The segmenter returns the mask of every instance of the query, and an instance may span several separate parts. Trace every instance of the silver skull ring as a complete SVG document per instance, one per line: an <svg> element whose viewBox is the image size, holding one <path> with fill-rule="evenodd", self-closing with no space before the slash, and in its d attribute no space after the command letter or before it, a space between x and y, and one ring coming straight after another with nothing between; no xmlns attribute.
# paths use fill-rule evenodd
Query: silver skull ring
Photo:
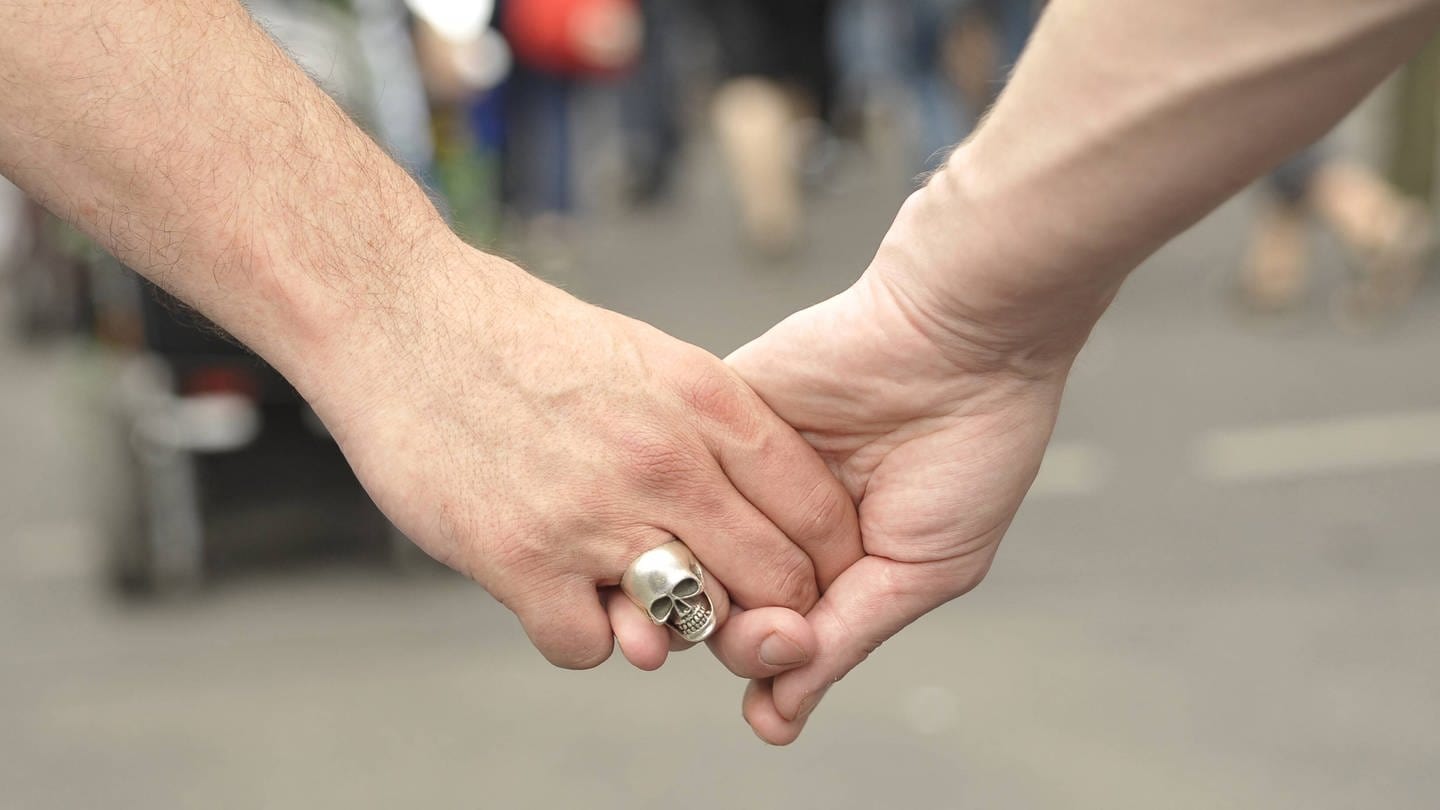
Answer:
<svg viewBox="0 0 1440 810"><path fill-rule="evenodd" d="M621 577L621 587L630 599L657 625L668 625L688 642L704 641L717 628L714 606L705 589L705 574L698 560L684 543L677 539L642 554L633 561Z"/></svg>

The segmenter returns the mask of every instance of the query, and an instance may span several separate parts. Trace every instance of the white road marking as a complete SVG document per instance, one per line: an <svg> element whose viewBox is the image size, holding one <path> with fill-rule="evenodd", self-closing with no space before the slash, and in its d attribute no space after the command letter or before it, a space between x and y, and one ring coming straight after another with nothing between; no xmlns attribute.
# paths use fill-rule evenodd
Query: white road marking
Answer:
<svg viewBox="0 0 1440 810"><path fill-rule="evenodd" d="M1349 473L1418 465L1440 464L1440 410L1380 414L1276 424L1262 427L1213 430L1201 436L1193 446L1193 463L1196 473L1207 480L1227 482L1297 479L1328 473Z"/></svg>
<svg viewBox="0 0 1440 810"><path fill-rule="evenodd" d="M1107 452L1090 443L1077 441L1053 442L1047 451L1036 479L1030 490L1030 497L1091 495L1099 493L1108 484L1112 467Z"/></svg>

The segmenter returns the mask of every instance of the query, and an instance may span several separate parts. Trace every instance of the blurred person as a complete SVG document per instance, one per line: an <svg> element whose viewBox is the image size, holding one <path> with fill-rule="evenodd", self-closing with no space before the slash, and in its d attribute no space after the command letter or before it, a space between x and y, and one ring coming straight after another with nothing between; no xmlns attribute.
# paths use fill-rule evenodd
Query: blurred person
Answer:
<svg viewBox="0 0 1440 810"><path fill-rule="evenodd" d="M729 595L748 610L731 618L732 639L749 637L750 674L773 673L804 660L807 624L773 605L804 611L860 550L853 506L816 453L717 358L634 321L589 305L456 238L418 184L365 135L267 36L235 0L154 3L147 0L12 0L0 8L0 171L132 266L249 346L294 384L333 436L365 488L393 524L433 556L480 583L517 615L536 647L557 666L591 668L610 656L618 633L628 657L648 669L662 664L672 638L614 590L627 565L679 536L709 571L717 624L725 621Z"/></svg>
<svg viewBox="0 0 1440 810"><path fill-rule="evenodd" d="M501 216L501 170L504 118L499 89L512 70L511 49L494 25L494 3L465 0L410 0L415 16L412 31L431 112L436 165L435 178L441 190L445 212L457 233L472 244L493 244L499 236Z"/></svg>
<svg viewBox="0 0 1440 810"><path fill-rule="evenodd" d="M675 0L639 0L643 34L638 63L620 88L621 127L624 134L628 200L632 205L643 206L660 202L670 191L684 139L680 83L682 68L676 51L687 46L683 40L690 34L681 21L691 12L688 4Z"/></svg>
<svg viewBox="0 0 1440 810"><path fill-rule="evenodd" d="M705 4L719 47L723 78L712 103L713 122L738 204L742 232L748 244L766 256L783 256L796 248L802 227L801 144L805 121L828 120L834 93L834 70L830 50L831 0L729 0Z"/></svg>
<svg viewBox="0 0 1440 810"><path fill-rule="evenodd" d="M635 0L503 0L499 7L499 24L514 54L514 67L501 92L503 127L503 189L508 208L517 217L536 261L561 269L570 262L567 233L575 207L575 165L572 104L581 83L618 75L637 61L643 39L643 24Z"/></svg>
<svg viewBox="0 0 1440 810"><path fill-rule="evenodd" d="M886 139L897 115L909 111L914 122L906 145L909 163L917 172L928 172L942 163L950 147L966 137L994 99L1017 60L1032 29L1036 7L1032 0L842 0L836 13L835 47L844 116L859 119L868 138ZM908 111L896 105L896 97L908 99Z"/></svg>
<svg viewBox="0 0 1440 810"><path fill-rule="evenodd" d="M1348 285L1336 294L1334 312L1346 323L1358 324L1399 307L1409 297L1420 276L1421 264L1433 245L1432 215L1425 205L1404 195L1373 171L1361 165L1328 156L1321 146L1312 146L1295 154L1267 177L1266 192L1240 269L1240 284L1245 303L1258 311L1273 312L1292 307L1302 296L1309 273L1308 225L1312 217L1331 230L1341 242L1353 271Z"/></svg>
<svg viewBox="0 0 1440 810"><path fill-rule="evenodd" d="M961 17L942 53L950 71L972 104L971 121L973 126L1003 88L1032 34L1038 6L1034 0L970 0L961 4Z"/></svg>
<svg viewBox="0 0 1440 810"><path fill-rule="evenodd" d="M962 140L970 133L1003 88L1030 35L1036 13L1032 0L916 0L916 19L914 29L914 81L923 99L951 117L937 120L936 112L924 114L923 145L927 170L936 168L944 160L946 148ZM947 111L945 103L934 100L950 97L955 108Z"/></svg>
<svg viewBox="0 0 1440 810"><path fill-rule="evenodd" d="M907 98L908 40L912 32L917 0L836 0L830 45L835 65L835 100L837 125L844 130L856 130L872 146L891 135L895 120L906 111L897 102ZM947 145L955 142L957 138L946 138Z"/></svg>
<svg viewBox="0 0 1440 810"><path fill-rule="evenodd" d="M1129 273L1156 249L1299 148L1314 141L1432 36L1440 24L1440 4L1431 0L1275 0L1261 5L1245 0L1052 0L1005 91L976 131L903 206L864 275L845 292L790 317L728 359L764 400L817 447L858 505L865 556L838 577L808 616L819 648L811 662L778 677L753 682L744 699L744 714L761 737L775 744L793 740L828 689L908 623L979 585L1039 468L1074 358Z"/></svg>

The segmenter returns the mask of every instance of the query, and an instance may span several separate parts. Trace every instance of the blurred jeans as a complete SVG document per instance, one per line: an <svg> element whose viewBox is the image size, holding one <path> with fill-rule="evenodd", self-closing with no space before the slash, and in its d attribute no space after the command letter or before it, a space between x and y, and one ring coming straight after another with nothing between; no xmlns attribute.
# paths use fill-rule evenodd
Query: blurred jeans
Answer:
<svg viewBox="0 0 1440 810"><path fill-rule="evenodd" d="M1306 148L1290 157L1273 171L1266 179L1267 185L1286 205L1300 205L1308 196L1314 176L1325 162L1325 154L1323 148L1317 144Z"/></svg>
<svg viewBox="0 0 1440 810"><path fill-rule="evenodd" d="M914 161L920 169L932 169L950 147L966 138L984 109L972 109L957 91L945 68L945 40L959 16L975 9L989 21L996 37L997 61L994 78L998 89L1017 61L1034 27L1035 3L1031 0L844 0L837 12L834 45L839 63L841 95L851 106L862 106L869 97L884 95L902 86L914 102L917 128Z"/></svg>
<svg viewBox="0 0 1440 810"><path fill-rule="evenodd" d="M500 91L504 120L504 197L512 209L522 217L530 218L548 214L568 215L574 211L571 103L574 80L541 72L517 64Z"/></svg>
<svg viewBox="0 0 1440 810"><path fill-rule="evenodd" d="M640 62L619 90L621 125L624 134L627 167L632 175L631 197L633 202L653 202L667 191L684 138L680 106L681 92L677 52L690 44L679 40L689 34L681 24L680 16L688 11L674 0L641 0L640 6L645 26Z"/></svg>

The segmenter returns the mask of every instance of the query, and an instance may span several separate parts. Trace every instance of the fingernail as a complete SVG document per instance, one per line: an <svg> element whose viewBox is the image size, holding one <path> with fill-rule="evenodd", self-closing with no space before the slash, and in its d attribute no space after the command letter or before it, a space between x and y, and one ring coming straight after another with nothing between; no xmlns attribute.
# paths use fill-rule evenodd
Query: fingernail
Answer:
<svg viewBox="0 0 1440 810"><path fill-rule="evenodd" d="M777 667L789 667L804 663L808 657L806 653L797 643L780 633L776 632L766 637L762 642L759 648L759 658L765 665Z"/></svg>
<svg viewBox="0 0 1440 810"><path fill-rule="evenodd" d="M803 698L799 706L794 719L795 722L805 721L814 710L829 688L821 689L811 693Z"/></svg>
<svg viewBox="0 0 1440 810"><path fill-rule="evenodd" d="M794 720L803 720L812 712L818 703L820 698L820 693L816 692L808 695L801 701Z"/></svg>

